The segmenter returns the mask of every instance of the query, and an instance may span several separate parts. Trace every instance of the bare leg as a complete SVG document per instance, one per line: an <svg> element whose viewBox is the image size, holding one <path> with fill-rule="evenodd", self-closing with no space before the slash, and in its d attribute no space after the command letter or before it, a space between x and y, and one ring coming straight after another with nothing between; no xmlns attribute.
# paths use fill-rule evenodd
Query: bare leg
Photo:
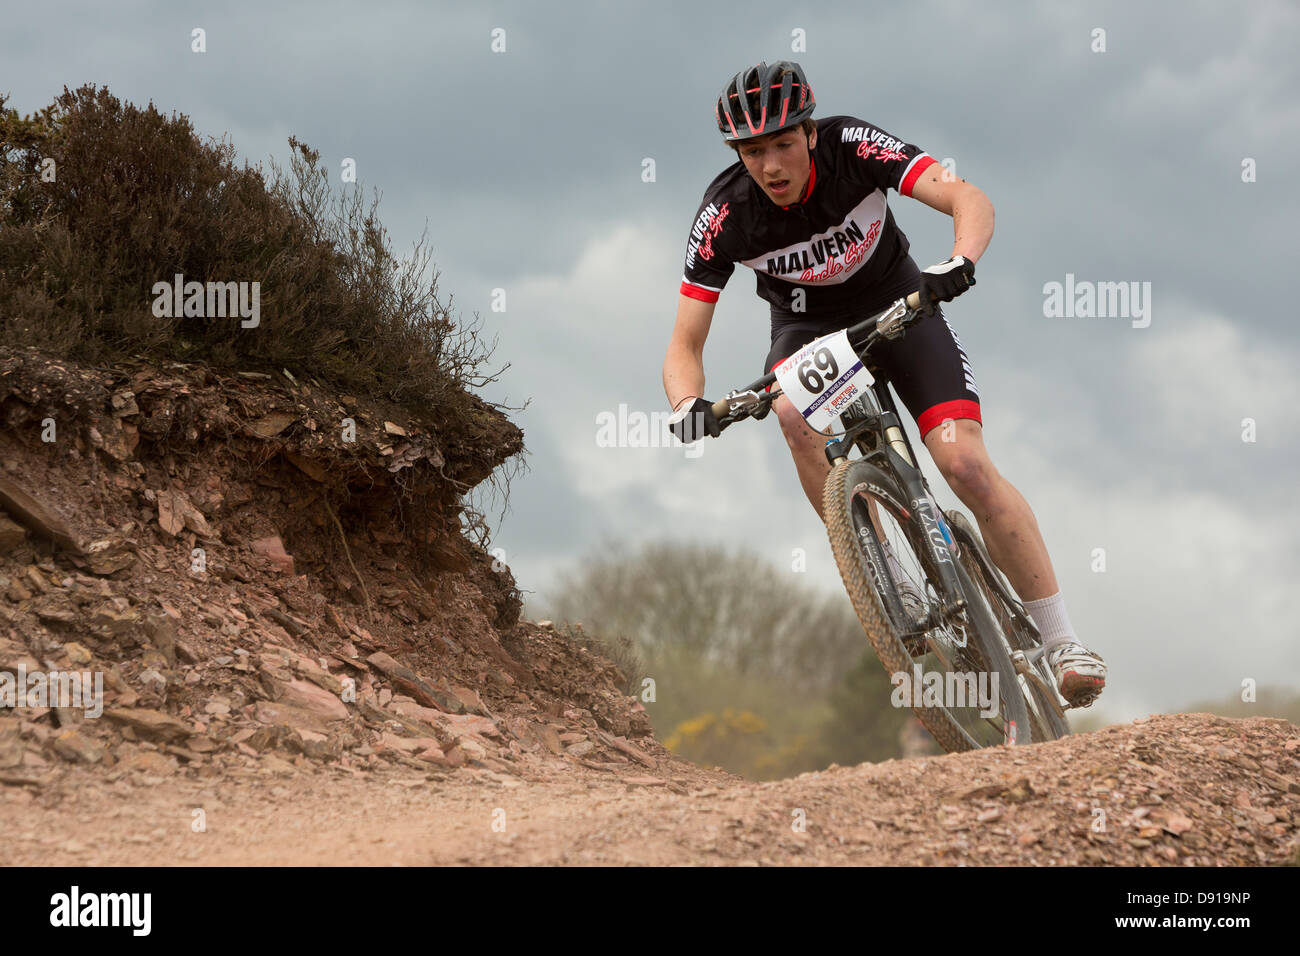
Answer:
<svg viewBox="0 0 1300 956"><path fill-rule="evenodd" d="M820 518L824 520L823 509L823 490L830 466L825 456L826 437L815 432L786 398L782 395L774 401L773 405L793 456L800 481L806 495ZM868 499L870 517L880 540L885 540L885 534L875 501Z"/></svg>
<svg viewBox="0 0 1300 956"><path fill-rule="evenodd" d="M983 444L981 423L964 419L955 421L952 428L931 428L924 440L940 471L958 498L973 512L991 559L1007 576L1022 601L1030 601L1056 594L1059 588L1052 564L1031 508L1019 491L996 471ZM814 509L822 518L822 492L829 466L824 454L825 438L812 430L788 400L780 396L773 405L790 448L803 489ZM873 525L884 535L874 503L871 508Z"/></svg>
<svg viewBox="0 0 1300 956"><path fill-rule="evenodd" d="M1005 573L1022 601L1032 601L1055 594L1059 588L1048 552L1032 510L1022 495L994 468L984 445L980 423L962 418L954 422L951 429L941 426L928 431L924 441L944 478L957 496L973 513L990 556L996 565Z"/></svg>
<svg viewBox="0 0 1300 956"><path fill-rule="evenodd" d="M777 416L795 462L797 472L805 494L821 519L823 490L830 467L825 456L825 444L827 439L810 428L802 416L784 396L780 396L773 403L773 409Z"/></svg>

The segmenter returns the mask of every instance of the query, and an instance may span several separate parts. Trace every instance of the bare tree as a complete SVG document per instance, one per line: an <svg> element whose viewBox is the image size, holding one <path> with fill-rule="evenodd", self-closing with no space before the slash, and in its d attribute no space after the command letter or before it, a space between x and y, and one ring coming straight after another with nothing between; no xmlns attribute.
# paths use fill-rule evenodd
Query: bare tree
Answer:
<svg viewBox="0 0 1300 956"><path fill-rule="evenodd" d="M868 645L846 596L820 594L758 555L716 547L664 542L649 544L632 554L615 544L606 545L565 576L552 607L556 618L583 621L589 629L628 637L647 661L675 650L684 650L738 674L781 678L792 692L821 694L829 690L853 668Z"/></svg>

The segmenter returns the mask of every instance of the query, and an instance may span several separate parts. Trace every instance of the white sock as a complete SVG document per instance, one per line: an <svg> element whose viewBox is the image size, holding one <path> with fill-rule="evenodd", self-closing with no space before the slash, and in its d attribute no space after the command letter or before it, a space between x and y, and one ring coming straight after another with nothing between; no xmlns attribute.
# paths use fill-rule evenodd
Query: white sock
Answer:
<svg viewBox="0 0 1300 956"><path fill-rule="evenodd" d="M1039 600L1024 602L1024 607L1041 634L1043 647L1048 648L1071 641L1078 641L1070 623L1061 592Z"/></svg>

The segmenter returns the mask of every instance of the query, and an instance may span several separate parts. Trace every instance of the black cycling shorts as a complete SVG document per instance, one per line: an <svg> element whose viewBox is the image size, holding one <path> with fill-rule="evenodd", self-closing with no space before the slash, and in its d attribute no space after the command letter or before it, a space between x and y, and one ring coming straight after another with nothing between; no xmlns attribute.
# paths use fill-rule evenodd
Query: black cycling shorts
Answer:
<svg viewBox="0 0 1300 956"><path fill-rule="evenodd" d="M902 339L880 341L873 347L868 367L877 378L886 377L892 382L895 391L915 420L922 436L947 419L970 419L982 423L977 387L971 366L954 332L939 308L935 313L908 327ZM772 344L765 361L764 373L816 338L855 324L859 319L852 321L813 322L773 319Z"/></svg>

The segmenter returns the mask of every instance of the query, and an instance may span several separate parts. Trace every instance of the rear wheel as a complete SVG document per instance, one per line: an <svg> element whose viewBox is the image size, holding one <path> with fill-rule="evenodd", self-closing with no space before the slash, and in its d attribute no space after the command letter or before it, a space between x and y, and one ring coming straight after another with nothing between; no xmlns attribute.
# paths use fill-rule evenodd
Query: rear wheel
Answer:
<svg viewBox="0 0 1300 956"><path fill-rule="evenodd" d="M898 688L907 683L912 709L939 744L949 752L1032 740L1027 708L995 619L983 600L967 597L965 610L945 619L931 552L922 542L924 533L895 480L873 464L861 460L843 461L830 470L824 492L823 511L833 552L851 601L877 656ZM978 588L961 562L953 565L963 591L978 593ZM897 589L911 585L922 607L904 607ZM871 523L868 503L876 504L881 530ZM891 570L881 543L887 543L898 563Z"/></svg>

